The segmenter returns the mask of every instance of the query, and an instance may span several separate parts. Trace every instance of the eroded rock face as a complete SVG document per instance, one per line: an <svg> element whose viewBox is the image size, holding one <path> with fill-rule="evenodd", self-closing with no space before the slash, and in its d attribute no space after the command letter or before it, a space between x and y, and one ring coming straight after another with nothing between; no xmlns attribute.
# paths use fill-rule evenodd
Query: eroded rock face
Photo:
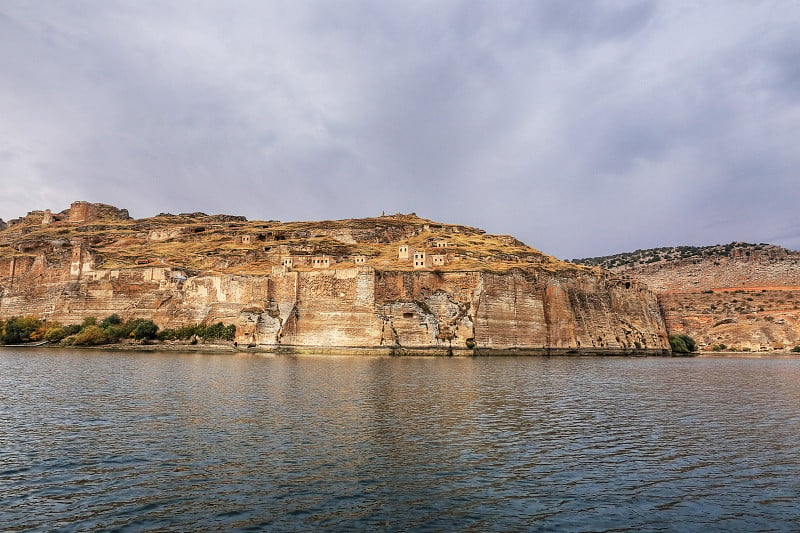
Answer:
<svg viewBox="0 0 800 533"><path fill-rule="evenodd" d="M669 249L647 250L605 258L593 258L593 263L608 266L620 275L635 278L656 291L668 331L672 334L687 334L696 340L701 350L773 351L789 349L800 344L800 253L772 245L737 243L698 248L685 247Z"/></svg>
<svg viewBox="0 0 800 533"><path fill-rule="evenodd" d="M86 316L103 317L115 312L124 318L150 318L163 328L203 322L235 324L238 343L270 347L368 348L400 353L419 351L485 353L595 353L664 352L669 346L655 296L642 285L622 281L603 271L558 262L512 239L484 235L478 230L448 226L443 233L453 240L463 237L461 249L455 247L446 269L415 269L397 258L398 244L416 238L418 247L437 240L430 223L418 225L406 215L394 229L391 218L378 219L379 230L370 231L367 222L337 222L335 229L291 228L295 235L276 246L268 239L290 234L285 228L260 226L237 219L216 221L226 239L213 235L207 215L201 225L176 217L173 224L165 224L166 217L130 222L130 230L115 237L103 223L102 212L94 226L51 233L75 223L64 217L37 231L21 232L0 242L7 252L0 259L0 319L27 314L65 323L79 322ZM333 265L328 268L290 268L281 263L281 255L303 250L319 254L319 242L332 244L325 251ZM214 244L213 269L199 270L163 253L174 253L178 245L194 250L208 242ZM155 259L137 267L138 257L128 257L128 265L120 265L130 243ZM498 260L475 261L488 244L509 247ZM375 263L355 265L346 258L357 253ZM105 212L116 217L115 231L126 228L114 211ZM514 252L537 259L535 263L518 259ZM14 247L26 242L24 254ZM297 237L300 230L316 237ZM249 238L232 236L235 229Z"/></svg>
<svg viewBox="0 0 800 533"><path fill-rule="evenodd" d="M638 349L660 351L666 347L666 335L654 295L639 285L628 288L603 277L554 278L544 275L534 276L520 270L502 274L480 273L385 272L366 267L305 272L284 272L265 276L201 275L179 282L170 269L86 270L83 266L80 280L60 269L45 269L42 262L26 260L13 265L0 263L2 269L16 269L15 283L4 286L0 307L3 317L28 314L66 323L79 321L84 317L117 313L127 318L151 318L164 328L192 323L221 321L237 325L237 341L244 344L334 347L383 347L395 349L457 348L484 351L533 351L559 348L564 350L626 352Z"/></svg>

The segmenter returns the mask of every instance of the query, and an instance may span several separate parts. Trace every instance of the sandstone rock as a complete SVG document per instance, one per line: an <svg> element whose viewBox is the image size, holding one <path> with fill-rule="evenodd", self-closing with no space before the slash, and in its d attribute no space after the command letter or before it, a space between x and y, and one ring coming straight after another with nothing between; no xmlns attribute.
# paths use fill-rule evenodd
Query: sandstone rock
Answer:
<svg viewBox="0 0 800 533"><path fill-rule="evenodd" d="M558 261L508 236L491 236L478 229L437 223L407 215L341 221L282 223L275 221L247 221L240 217L194 214L129 221L126 211L107 206L77 202L70 208L69 217L56 217L46 225L30 220L0 233L0 318L28 314L64 323L77 323L87 316L103 317L115 312L125 319L147 317L163 327L220 321L237 326L236 339L240 344L277 348L366 349L397 353L664 353L669 344L655 295L640 284L622 280L609 272ZM447 260L429 268L414 269L411 260L398 258L400 245L445 256ZM326 257L325 264L311 262L311 258ZM95 225L76 225L92 220Z"/></svg>

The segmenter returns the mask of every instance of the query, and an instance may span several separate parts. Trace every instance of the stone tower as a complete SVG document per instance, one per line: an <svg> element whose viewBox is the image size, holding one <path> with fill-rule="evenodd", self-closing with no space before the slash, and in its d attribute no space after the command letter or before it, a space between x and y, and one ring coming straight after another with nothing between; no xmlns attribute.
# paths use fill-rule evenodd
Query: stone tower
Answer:
<svg viewBox="0 0 800 533"><path fill-rule="evenodd" d="M76 201L71 204L69 214L69 222L76 223L87 222L91 218L92 212L92 204L84 201Z"/></svg>

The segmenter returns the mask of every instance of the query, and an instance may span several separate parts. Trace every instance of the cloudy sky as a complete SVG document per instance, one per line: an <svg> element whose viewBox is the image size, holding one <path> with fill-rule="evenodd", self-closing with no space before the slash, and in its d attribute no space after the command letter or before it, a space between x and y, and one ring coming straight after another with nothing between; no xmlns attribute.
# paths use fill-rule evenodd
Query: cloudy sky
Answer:
<svg viewBox="0 0 800 533"><path fill-rule="evenodd" d="M425 1L154 1L0 0L0 217L9 220L35 209L62 210L78 198L127 208L134 217L197 211L246 215L250 219L309 220L358 217L400 212L512 234L543 251L567 259L660 246L741 241L776 243L800 250L800 3L796 1L688 1L439 0Z"/></svg>

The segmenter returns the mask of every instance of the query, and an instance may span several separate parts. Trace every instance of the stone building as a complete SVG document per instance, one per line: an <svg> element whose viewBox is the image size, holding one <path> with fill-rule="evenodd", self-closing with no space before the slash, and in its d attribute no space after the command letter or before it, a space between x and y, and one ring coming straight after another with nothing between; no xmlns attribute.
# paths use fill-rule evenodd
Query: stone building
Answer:
<svg viewBox="0 0 800 533"><path fill-rule="evenodd" d="M445 266L447 262L447 256L444 254L434 254L430 256L431 262L433 266Z"/></svg>
<svg viewBox="0 0 800 533"><path fill-rule="evenodd" d="M429 268L430 264L430 258L424 251L418 251L413 253L413 265L414 269Z"/></svg>
<svg viewBox="0 0 800 533"><path fill-rule="evenodd" d="M314 268L329 268L331 262L330 257L326 256L316 256L311 258L311 266Z"/></svg>

